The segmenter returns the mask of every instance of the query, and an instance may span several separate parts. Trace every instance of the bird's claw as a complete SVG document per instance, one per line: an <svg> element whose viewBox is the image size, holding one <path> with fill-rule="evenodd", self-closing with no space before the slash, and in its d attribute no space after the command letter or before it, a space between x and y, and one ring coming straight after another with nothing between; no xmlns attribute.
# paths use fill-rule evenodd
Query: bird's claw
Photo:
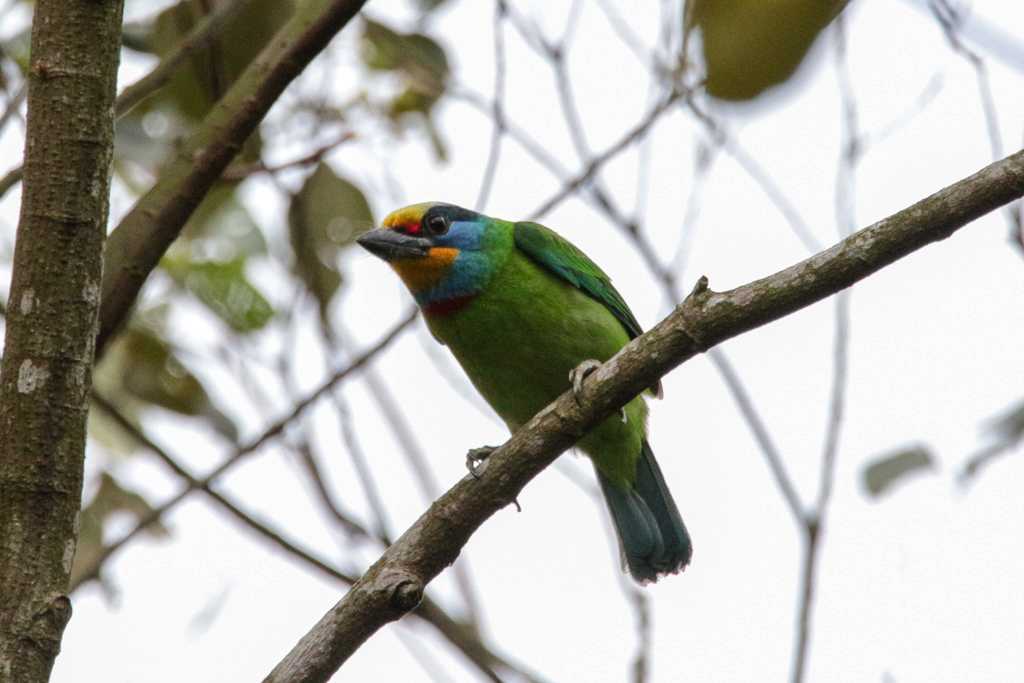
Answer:
<svg viewBox="0 0 1024 683"><path fill-rule="evenodd" d="M483 465L488 457L496 450L496 447L488 446L481 446L483 447L473 448L468 451L466 455L466 466L471 475L476 479L480 479L480 474L483 468Z"/></svg>
<svg viewBox="0 0 1024 683"><path fill-rule="evenodd" d="M580 396L582 392L582 384L586 377L601 365L600 361L593 359L587 359L571 370L569 374L569 379L572 384L572 391L578 405L580 404Z"/></svg>

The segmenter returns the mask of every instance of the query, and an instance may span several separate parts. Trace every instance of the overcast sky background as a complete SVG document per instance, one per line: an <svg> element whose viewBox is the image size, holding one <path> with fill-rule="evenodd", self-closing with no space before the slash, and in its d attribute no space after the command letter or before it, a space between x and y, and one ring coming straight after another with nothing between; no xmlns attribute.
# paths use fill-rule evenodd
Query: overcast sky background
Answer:
<svg viewBox="0 0 1024 683"><path fill-rule="evenodd" d="M1017 455L1000 459L965 489L955 483L957 471L982 444L982 423L1021 398L1024 375L1024 259L1008 243L1005 219L996 213L874 275L853 289L849 381L834 493L819 572L808 681L1008 681L1024 676L1023 460ZM686 572L645 589L654 611L653 681L780 681L790 675L801 552L799 533L733 400L708 360L700 356L665 378L665 401L651 403L650 439L695 542L694 562ZM53 681L258 681L342 594L338 586L279 555L194 496L170 517L173 541L138 540L105 569L119 596L111 602L95 584L78 592ZM552 468L523 491L521 513L502 511L482 527L463 554L484 604L487 642L553 681L622 681L628 677L637 634L602 507ZM937 24L911 3L860 0L847 11L850 69L862 130L890 132L866 151L856 175L856 226L867 225L976 170L993 159L973 69L950 49ZM831 299L725 344L807 503L815 498L831 384L834 303ZM722 108L734 139L769 172L825 246L837 240L834 193L842 117L829 32L797 84L763 106ZM730 155L719 153L708 178L679 279L687 290L702 273L720 291L772 273L809 255L781 215ZM488 153L491 125L476 109L452 100L438 117L452 160L439 166L422 140L385 148L386 135L342 148L328 158L334 167L362 183L378 218L399 205L433 199L473 206ZM503 441L505 429L456 371L439 375L425 327L418 321L374 366L396 391L440 481L447 487L463 475L467 448ZM593 4L584 2L569 63L589 145L599 151L616 141L651 105L645 71ZM263 516L346 567L362 567L376 556L372 548L353 558L313 507L299 469L281 447L270 447L228 477L225 487ZM665 261L676 251L702 127L680 108L662 119L650 136L645 230ZM645 328L668 313L667 300L628 240L581 199L573 199L543 218L607 270ZM549 68L508 30L508 115L574 172L579 167L566 131ZM341 390L384 495L393 532L406 528L427 506L361 381L348 381ZM368 346L403 314L411 299L391 271L366 253L347 252L347 289L336 308L356 350ZM425 640L453 682L478 679L429 629L408 619L377 634L344 667L336 680L430 680L397 637L399 629ZM459 84L488 95L493 81L493 4L453 0L432 31L447 46ZM514 143L506 141L486 213L513 219L527 216L561 186ZM874 501L859 480L864 465L887 451L915 442L934 448L938 467ZM1019 148L1024 132L1024 67L986 56L1006 152ZM157 414L146 425L201 472L224 455L188 427ZM333 43L330 73L319 60L299 88L329 82L343 93L358 85L351 28ZM118 475L160 502L178 487L150 457L123 462ZM634 206L640 151L631 149L604 168L600 178L625 208ZM1024 5L990 0L973 3L976 14L1024 45ZM258 178L247 186L266 232L283 235L285 206ZM518 0L513 5L554 37L562 31L569 3ZM297 389L316 387L345 354L328 359L311 350L295 380ZM617 3L639 37L656 33L657 3ZM325 401L306 424L327 447L339 441L333 405ZM362 499L339 444L332 482L342 498ZM201 341L216 331L181 313L178 336ZM404 4L370 2L368 15L407 18ZM18 200L13 192L0 205L5 232L13 234ZM446 574L431 588L447 605L459 605ZM268 275L259 285L279 306L290 301ZM7 159L21 155L17 135L0 139ZM126 62L121 83L133 81L148 63ZM236 414L250 435L260 430L261 416ZM570 467L589 479L589 463L566 455ZM115 195L112 223L130 206ZM136 16L152 10L137 1L128 7ZM918 112L919 96L938 87Z"/></svg>

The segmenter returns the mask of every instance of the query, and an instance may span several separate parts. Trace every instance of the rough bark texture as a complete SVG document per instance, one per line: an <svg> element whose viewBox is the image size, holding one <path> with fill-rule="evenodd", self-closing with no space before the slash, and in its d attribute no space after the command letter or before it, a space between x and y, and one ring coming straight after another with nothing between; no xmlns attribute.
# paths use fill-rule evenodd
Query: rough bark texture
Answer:
<svg viewBox="0 0 1024 683"><path fill-rule="evenodd" d="M586 379L578 404L569 391L533 418L490 457L479 481L467 476L431 505L274 669L264 683L325 682L378 628L401 617L418 603L427 584L455 559L474 531L494 513L514 500L525 484L591 428L684 361L725 340L810 305L840 291L923 246L945 238L974 219L1024 195L1024 152L1018 152L809 258L778 273L727 292L712 292L703 277L691 295L658 325L628 345Z"/></svg>
<svg viewBox="0 0 1024 683"><path fill-rule="evenodd" d="M102 289L103 297L97 352L101 354L109 338L126 318L144 282L200 202L284 90L361 8L366 0L311 0L300 4L294 15L226 93L184 146L175 160L164 169L157 184L140 199L110 236Z"/></svg>
<svg viewBox="0 0 1024 683"><path fill-rule="evenodd" d="M102 252L108 212L109 170L113 146L113 106L119 57L123 0L37 0L32 30L23 193L17 236L0 387L0 682L32 683L48 680L71 609L66 592L75 548L82 482L87 408L101 288Z"/></svg>

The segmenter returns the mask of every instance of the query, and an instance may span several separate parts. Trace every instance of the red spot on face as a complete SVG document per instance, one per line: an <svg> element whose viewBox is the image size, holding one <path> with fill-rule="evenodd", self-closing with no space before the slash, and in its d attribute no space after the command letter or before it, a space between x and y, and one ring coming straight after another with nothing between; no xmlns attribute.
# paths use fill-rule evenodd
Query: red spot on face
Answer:
<svg viewBox="0 0 1024 683"><path fill-rule="evenodd" d="M421 224L417 222L418 223L409 223L401 225L397 230L402 233L409 235L418 235L421 231Z"/></svg>

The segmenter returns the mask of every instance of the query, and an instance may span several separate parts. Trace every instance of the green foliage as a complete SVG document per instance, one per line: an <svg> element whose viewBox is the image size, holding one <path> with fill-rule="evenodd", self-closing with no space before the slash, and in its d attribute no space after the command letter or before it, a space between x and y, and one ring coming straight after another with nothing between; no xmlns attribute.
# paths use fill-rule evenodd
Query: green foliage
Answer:
<svg viewBox="0 0 1024 683"><path fill-rule="evenodd" d="M182 415L203 418L218 432L233 441L238 435L233 422L215 406L199 379L187 368L160 333L159 327L150 321L157 316L150 314L150 320L138 319L118 336L94 372L94 384L101 395L117 398L116 404L129 419L135 419L140 408L150 404ZM130 452L136 445L125 443L119 427L110 424L98 414L90 425L90 433L107 446L121 452Z"/></svg>
<svg viewBox="0 0 1024 683"><path fill-rule="evenodd" d="M450 67L446 52L439 43L422 33L402 33L374 21L365 18L361 43L361 56L364 63L371 71L382 72L398 77L398 91L389 98L382 108L385 115L396 125L403 125L408 121L422 124L439 159L447 159L447 150L433 119L434 107L447 90L450 73Z"/></svg>
<svg viewBox="0 0 1024 683"><path fill-rule="evenodd" d="M267 249L266 241L258 224L236 193L237 183L221 182L208 192L187 223L179 240L179 246L188 246L192 254L222 260L235 259L264 254Z"/></svg>
<svg viewBox="0 0 1024 683"><path fill-rule="evenodd" d="M695 0L691 17L692 25L686 29L699 28L707 78L706 85L709 94L724 100L751 100L768 89L789 79L803 61L817 37L845 5L845 0Z"/></svg>
<svg viewBox="0 0 1024 683"><path fill-rule="evenodd" d="M163 269L226 323L236 332L245 333L261 329L274 315L273 308L256 287L250 283L245 274L245 258L241 257L225 260L195 260L179 255L168 255L161 262Z"/></svg>
<svg viewBox="0 0 1024 683"><path fill-rule="evenodd" d="M375 224L367 199L357 186L336 174L327 164L321 162L292 199L288 214L290 239L295 258L293 269L317 299L322 320L327 321L327 309L342 280L338 267L338 257L341 250L352 243L357 236Z"/></svg>
<svg viewBox="0 0 1024 683"><path fill-rule="evenodd" d="M910 475L923 473L934 468L934 457L928 447L923 445L914 445L883 455L866 466L863 471L863 483L868 493L873 497L877 498L891 489L893 485L904 480Z"/></svg>
<svg viewBox="0 0 1024 683"><path fill-rule="evenodd" d="M254 0L229 22L211 46L191 54L186 65L179 69L161 95L174 104L178 112L194 121L200 120L223 93L238 77L289 18L293 10L293 3L289 0ZM198 0L182 0L159 14L152 26L148 41L151 51L161 57L175 49L183 38L196 26L209 11L209 3Z"/></svg>

